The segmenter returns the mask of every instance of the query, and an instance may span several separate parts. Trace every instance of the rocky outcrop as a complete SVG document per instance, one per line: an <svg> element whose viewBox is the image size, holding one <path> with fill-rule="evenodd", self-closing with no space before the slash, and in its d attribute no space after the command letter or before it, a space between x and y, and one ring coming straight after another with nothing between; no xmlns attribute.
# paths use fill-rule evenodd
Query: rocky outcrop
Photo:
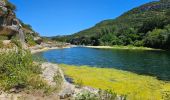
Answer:
<svg viewBox="0 0 170 100"><path fill-rule="evenodd" d="M8 3L4 0L1 0L0 3L0 35L10 36L8 37L11 38L9 37L18 33L19 29L21 26L19 21L16 17L14 11L8 7L6 3Z"/></svg>

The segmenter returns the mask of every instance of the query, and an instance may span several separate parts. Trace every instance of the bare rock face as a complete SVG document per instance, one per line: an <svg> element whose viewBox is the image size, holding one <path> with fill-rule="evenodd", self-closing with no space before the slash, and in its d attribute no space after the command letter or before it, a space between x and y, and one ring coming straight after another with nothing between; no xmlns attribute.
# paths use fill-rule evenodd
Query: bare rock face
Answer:
<svg viewBox="0 0 170 100"><path fill-rule="evenodd" d="M8 27L0 26L0 35L9 36L9 37L14 35L18 33L18 31L13 29L10 27Z"/></svg>
<svg viewBox="0 0 170 100"><path fill-rule="evenodd" d="M10 36L12 35L16 35L14 34L18 33L18 31L20 27L20 23L18 19L16 17L14 11L6 7L6 4L4 0L0 0L0 35Z"/></svg>

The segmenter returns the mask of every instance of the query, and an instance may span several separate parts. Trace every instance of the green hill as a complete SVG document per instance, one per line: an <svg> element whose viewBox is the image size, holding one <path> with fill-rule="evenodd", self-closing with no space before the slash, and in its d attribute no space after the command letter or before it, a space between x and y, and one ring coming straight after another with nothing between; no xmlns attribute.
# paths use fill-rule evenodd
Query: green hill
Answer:
<svg viewBox="0 0 170 100"><path fill-rule="evenodd" d="M66 42L69 42L73 44L82 45L126 45L143 46L156 48L169 49L170 47L169 43L170 35L170 0L162 0L158 1L154 1L133 9L125 13L119 17L115 19L107 20L101 22L97 24L93 27L68 36L57 36L52 38L52 39Z"/></svg>

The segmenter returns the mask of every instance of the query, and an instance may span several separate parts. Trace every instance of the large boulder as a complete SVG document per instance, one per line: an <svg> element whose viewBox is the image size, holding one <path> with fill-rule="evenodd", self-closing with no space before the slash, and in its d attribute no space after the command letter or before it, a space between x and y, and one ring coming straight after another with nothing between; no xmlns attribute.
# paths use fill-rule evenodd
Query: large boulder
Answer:
<svg viewBox="0 0 170 100"><path fill-rule="evenodd" d="M10 38L10 37L15 35L19 32L16 30L15 30L14 26L13 28L11 27L0 26L0 35L7 36Z"/></svg>
<svg viewBox="0 0 170 100"><path fill-rule="evenodd" d="M40 44L44 41L43 40L42 38L37 36L38 37L34 37L34 41L38 44Z"/></svg>

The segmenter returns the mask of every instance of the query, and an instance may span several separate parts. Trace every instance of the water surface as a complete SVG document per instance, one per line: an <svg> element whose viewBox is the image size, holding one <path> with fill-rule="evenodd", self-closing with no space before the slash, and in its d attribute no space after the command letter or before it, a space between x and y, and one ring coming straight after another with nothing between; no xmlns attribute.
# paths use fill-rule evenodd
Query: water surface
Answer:
<svg viewBox="0 0 170 100"><path fill-rule="evenodd" d="M169 52L161 51L152 51L132 50L126 50L106 49L96 49L90 48L76 47L74 48L63 49L44 51L46 52L37 53L36 55L40 56L47 60L47 61L62 64L78 65L78 66L82 65L86 65L96 67L101 67L114 68L129 71L139 74L149 75L157 77L158 79L165 80L170 80L170 54Z"/></svg>

